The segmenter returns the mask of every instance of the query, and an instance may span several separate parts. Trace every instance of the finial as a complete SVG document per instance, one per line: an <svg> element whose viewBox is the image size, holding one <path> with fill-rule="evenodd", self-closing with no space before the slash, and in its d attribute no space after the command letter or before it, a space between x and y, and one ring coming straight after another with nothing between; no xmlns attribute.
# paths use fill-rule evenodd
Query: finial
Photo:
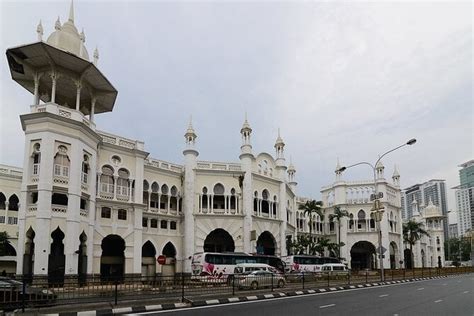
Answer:
<svg viewBox="0 0 474 316"><path fill-rule="evenodd" d="M85 43L85 35L83 27L82 30L80 34L80 38L83 43Z"/></svg>
<svg viewBox="0 0 474 316"><path fill-rule="evenodd" d="M99 57L99 52L97 46L96 47L94 51L93 56L94 61L93 62L96 67L97 65L97 64Z"/></svg>
<svg viewBox="0 0 474 316"><path fill-rule="evenodd" d="M57 30L61 30L61 25L60 18L59 15L55 23L55 29Z"/></svg>
<svg viewBox="0 0 474 316"><path fill-rule="evenodd" d="M41 19L38 25L36 31L38 35L38 41L42 41L42 37L44 33L43 30L42 23Z"/></svg>
<svg viewBox="0 0 474 316"><path fill-rule="evenodd" d="M192 124L192 115L190 115L189 126L187 126L191 129L193 129Z"/></svg>
<svg viewBox="0 0 474 316"><path fill-rule="evenodd" d="M71 0L69 15L69 21L71 21L74 25L74 7L73 0Z"/></svg>
<svg viewBox="0 0 474 316"><path fill-rule="evenodd" d="M392 178L393 177L398 177L400 176L396 163L394 166L394 170Z"/></svg>

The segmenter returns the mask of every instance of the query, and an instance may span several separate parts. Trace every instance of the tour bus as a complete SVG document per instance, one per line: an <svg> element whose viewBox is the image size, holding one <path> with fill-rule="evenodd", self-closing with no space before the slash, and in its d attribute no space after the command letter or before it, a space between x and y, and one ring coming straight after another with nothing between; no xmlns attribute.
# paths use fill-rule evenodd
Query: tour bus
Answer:
<svg viewBox="0 0 474 316"><path fill-rule="evenodd" d="M285 264L287 273L301 272L316 273L321 271L321 267L325 264L334 263L342 263L337 258L306 255L291 255L282 258Z"/></svg>
<svg viewBox="0 0 474 316"><path fill-rule="evenodd" d="M284 273L285 269L285 263L279 258L274 256L254 254L249 254L241 252L215 253L203 252L201 253L195 253L192 258L192 273L193 277L204 280L216 280L227 281L228 277L233 274L237 264L248 263L256 263L267 264L275 268L279 273Z"/></svg>

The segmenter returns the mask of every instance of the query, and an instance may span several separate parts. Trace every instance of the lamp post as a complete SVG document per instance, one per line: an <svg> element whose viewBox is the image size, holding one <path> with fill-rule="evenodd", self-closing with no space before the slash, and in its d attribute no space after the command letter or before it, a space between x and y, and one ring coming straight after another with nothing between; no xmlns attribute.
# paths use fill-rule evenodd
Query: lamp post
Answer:
<svg viewBox="0 0 474 316"><path fill-rule="evenodd" d="M381 223L383 216L384 208L381 204L377 186L377 182L376 173L377 165L383 157L392 152L403 147L408 145L412 145L416 143L416 139L414 138L405 143L390 150L379 156L379 157L373 166L370 162L361 162L348 166L343 166L336 170L336 172L342 172L349 168L363 164L371 167L373 172L374 188L374 199L372 211L374 214L375 219L379 226L378 233L378 242L379 258L381 274L381 281L384 282L385 281L384 272L383 259L382 236L382 227Z"/></svg>

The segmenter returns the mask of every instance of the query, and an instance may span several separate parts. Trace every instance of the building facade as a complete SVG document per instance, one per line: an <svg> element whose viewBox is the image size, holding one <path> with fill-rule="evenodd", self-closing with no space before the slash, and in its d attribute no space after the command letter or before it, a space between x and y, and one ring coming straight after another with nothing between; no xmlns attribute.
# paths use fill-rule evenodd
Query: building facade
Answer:
<svg viewBox="0 0 474 316"><path fill-rule="evenodd" d="M97 67L99 54L96 49L91 62L85 45L85 35L77 31L72 3L68 19L63 25L58 18L54 31L44 42L41 22L37 29L38 39L36 43L20 46L7 50L7 57L13 79L34 95L29 113L20 116L25 136L23 168L2 166L0 176L0 231L8 231L13 255L1 257L2 267L20 275L46 276L59 279L67 275L82 275L99 274L104 277L132 274L149 275L191 271L191 257L196 251L238 251L276 255L286 255L286 239L296 236L296 193L295 168L285 160L285 144L279 134L275 143L275 153L254 153L251 143L252 131L246 117L240 132L242 141L240 157L234 162L200 161L195 131L191 121L184 135L182 164L172 163L150 157L143 142L100 131L95 125L94 116L111 112L118 92ZM162 254L168 258L164 265L156 264L156 256Z"/></svg>
<svg viewBox="0 0 474 316"><path fill-rule="evenodd" d="M349 217L342 219L340 225L340 241L345 244L341 249L341 257L346 258L348 265L353 269L375 269L380 267L378 252L379 242L379 226L382 232L381 245L385 249L383 267L393 269L402 267L403 255L402 222L400 199L400 176L395 169L390 182L385 179L383 163L377 164L376 191L373 180L349 182L343 180L339 164L336 168L336 179L334 183L321 189L322 201L327 206L325 218L329 218L329 214L333 213L336 206L349 212ZM383 197L380 200L384 210L382 220L378 223L372 211L373 203L370 198L375 192L382 193ZM339 229L331 229L328 234L336 241L339 233ZM338 223L328 224L333 227Z"/></svg>
<svg viewBox="0 0 474 316"><path fill-rule="evenodd" d="M460 165L461 169L459 170L460 180L460 185L454 188L455 190L455 195L456 209L458 225L458 235L461 236L465 235L466 233L474 227L474 159Z"/></svg>
<svg viewBox="0 0 474 316"><path fill-rule="evenodd" d="M413 199L417 201L417 205L421 208L426 207L431 199L432 203L440 208L444 216L448 216L448 210L445 180L433 179L423 183L411 186L403 190L401 199L403 212L403 218L406 219L413 217L414 212L412 208ZM444 227L445 239L448 239L448 220L443 222Z"/></svg>

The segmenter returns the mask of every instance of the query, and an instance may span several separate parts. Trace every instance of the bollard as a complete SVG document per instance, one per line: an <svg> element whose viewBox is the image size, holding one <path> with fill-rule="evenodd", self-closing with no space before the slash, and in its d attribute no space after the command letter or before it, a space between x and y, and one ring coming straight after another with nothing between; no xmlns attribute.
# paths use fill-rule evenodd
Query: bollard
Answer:
<svg viewBox="0 0 474 316"><path fill-rule="evenodd" d="M328 271L327 286L330 287L330 273L332 272Z"/></svg>
<svg viewBox="0 0 474 316"><path fill-rule="evenodd" d="M368 282L368 271L366 268L366 276L365 274L366 278L366 285Z"/></svg>
<svg viewBox="0 0 474 316"><path fill-rule="evenodd" d="M271 280L271 290L273 293L274 287L273 275L272 273Z"/></svg>
<svg viewBox="0 0 474 316"><path fill-rule="evenodd" d="M352 284L351 283L351 278L350 280L351 274L352 273L348 272L348 285Z"/></svg>
<svg viewBox="0 0 474 316"><path fill-rule="evenodd" d="M421 276L423 279L424 275L424 268L422 265L421 273L422 272Z"/></svg>
<svg viewBox="0 0 474 316"><path fill-rule="evenodd" d="M302 284L303 290L305 287L305 275L303 271L302 273Z"/></svg>
<svg viewBox="0 0 474 316"><path fill-rule="evenodd" d="M391 269L391 278L393 282L394 279L394 269Z"/></svg>
<svg viewBox="0 0 474 316"><path fill-rule="evenodd" d="M22 291L22 312L24 313L25 308L25 304L26 288L26 280L27 279L23 278Z"/></svg>
<svg viewBox="0 0 474 316"><path fill-rule="evenodd" d="M404 267L403 272L403 279L405 279L406 270Z"/></svg>

